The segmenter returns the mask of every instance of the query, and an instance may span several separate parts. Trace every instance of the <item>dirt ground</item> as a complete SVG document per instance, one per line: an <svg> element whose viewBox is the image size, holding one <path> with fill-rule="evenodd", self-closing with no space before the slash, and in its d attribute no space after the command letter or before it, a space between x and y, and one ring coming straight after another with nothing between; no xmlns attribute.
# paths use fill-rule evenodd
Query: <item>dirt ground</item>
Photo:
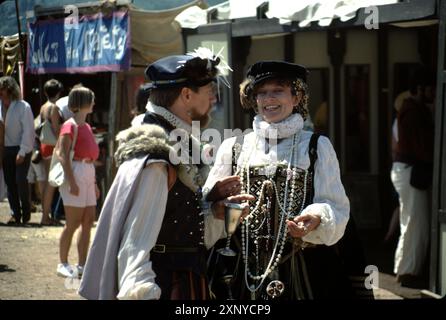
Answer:
<svg viewBox="0 0 446 320"><path fill-rule="evenodd" d="M9 208L8 201L0 202L0 299L15 300L83 300L77 293L78 280L60 278L56 274L56 267L59 261L58 256L58 239L62 230L62 226L41 227L39 223L41 218L41 212L33 213L29 226L11 226L6 224L9 219ZM375 299L389 299L420 298L420 290L402 289L396 282L393 276L380 273L380 288L374 290ZM74 236L69 256L71 265L77 263L76 236ZM96 229L93 227L92 240Z"/></svg>
<svg viewBox="0 0 446 320"><path fill-rule="evenodd" d="M25 300L29 299L46 300L65 300L82 299L75 291L78 280L60 278L56 274L56 267L59 261L58 256L58 240L63 226L40 227L39 223L41 218L41 212L32 214L30 224L24 227L20 226L10 226L6 224L9 219L9 204L5 201L0 203L0 299L12 299ZM77 263L76 239L74 237L69 255L71 264Z"/></svg>

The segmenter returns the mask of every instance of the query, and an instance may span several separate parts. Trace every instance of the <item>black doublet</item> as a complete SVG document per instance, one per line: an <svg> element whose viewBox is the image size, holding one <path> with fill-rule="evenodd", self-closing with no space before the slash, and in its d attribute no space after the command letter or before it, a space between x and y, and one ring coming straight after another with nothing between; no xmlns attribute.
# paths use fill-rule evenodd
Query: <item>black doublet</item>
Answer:
<svg viewBox="0 0 446 320"><path fill-rule="evenodd" d="M163 222L157 240L157 244L151 252L152 267L156 274L156 281L162 291L161 299L172 299L171 292L175 281L185 281L180 285L184 292L180 297L184 299L191 299L191 292L199 290L203 286L199 285L200 279L204 277L206 270L206 265L204 239L204 221L200 205L200 194L191 190L177 177L175 183L169 192ZM142 123L158 125L162 128L169 134L174 128L167 120L156 114L147 112L145 117ZM203 292L196 292L195 297L203 297ZM194 279L189 279L189 273L194 274ZM186 272L187 276L183 277Z"/></svg>

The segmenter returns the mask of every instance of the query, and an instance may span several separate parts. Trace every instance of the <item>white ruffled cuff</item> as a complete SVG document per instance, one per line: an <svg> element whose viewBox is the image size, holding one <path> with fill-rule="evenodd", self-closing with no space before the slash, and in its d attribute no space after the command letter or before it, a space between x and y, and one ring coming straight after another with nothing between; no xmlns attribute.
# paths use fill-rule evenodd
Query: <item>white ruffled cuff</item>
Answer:
<svg viewBox="0 0 446 320"><path fill-rule="evenodd" d="M320 216L321 220L319 226L315 229L310 232L302 238L303 241L315 244L324 244L328 246L335 244L342 236L343 232L341 232L341 236L337 236L338 233L335 219L332 213L332 210L328 204L319 203L315 203L310 205L303 210L301 214L310 213L315 214Z"/></svg>

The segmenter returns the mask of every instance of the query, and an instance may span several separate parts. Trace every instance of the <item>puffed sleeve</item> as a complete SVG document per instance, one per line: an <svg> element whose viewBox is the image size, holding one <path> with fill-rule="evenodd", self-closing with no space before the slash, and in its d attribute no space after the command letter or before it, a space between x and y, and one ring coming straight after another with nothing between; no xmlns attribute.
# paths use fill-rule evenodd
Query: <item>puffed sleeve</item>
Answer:
<svg viewBox="0 0 446 320"><path fill-rule="evenodd" d="M314 199L314 203L305 208L301 214L310 213L321 215L321 224L315 229L302 238L304 241L316 244L334 245L343 235L349 218L350 205L340 178L340 172L338 160L335 152L328 138L321 136L318 141L318 158L315 164L315 175L314 188L315 192Z"/></svg>
<svg viewBox="0 0 446 320"><path fill-rule="evenodd" d="M215 163L210 172L203 188L205 190L211 190L218 180L224 177L230 176L232 173L232 147L235 141L235 138L230 138L225 140L224 140L217 152ZM207 248L211 248L219 239L225 237L224 224L224 220L214 218L213 214L209 211L205 215L204 219L205 225L205 234L204 241Z"/></svg>
<svg viewBox="0 0 446 320"><path fill-rule="evenodd" d="M160 299L161 291L155 281L156 274L154 273L150 259L150 252L156 243L165 213L168 193L168 175L165 163L156 162L151 164L143 170L131 209L123 229L123 236L118 254L118 278L119 288L118 299L139 299L143 300L152 299Z"/></svg>

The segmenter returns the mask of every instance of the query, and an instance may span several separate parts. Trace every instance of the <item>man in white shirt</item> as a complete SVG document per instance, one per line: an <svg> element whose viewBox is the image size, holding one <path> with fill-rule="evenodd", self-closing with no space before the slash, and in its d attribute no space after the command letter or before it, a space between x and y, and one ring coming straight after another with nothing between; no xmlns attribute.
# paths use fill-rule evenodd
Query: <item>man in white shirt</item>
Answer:
<svg viewBox="0 0 446 320"><path fill-rule="evenodd" d="M29 168L35 135L34 130L34 117L30 105L25 101L21 99L20 89L14 78L8 76L0 77L0 107L1 111L0 118L5 124L5 137L3 162L5 182L8 190L8 198L11 210L13 215L9 223L14 224L27 223L30 219L30 200L27 176Z"/></svg>
<svg viewBox="0 0 446 320"><path fill-rule="evenodd" d="M61 122L62 123L74 116L73 112L70 111L68 107L68 96L64 96L56 101L56 104L59 109L61 116L62 119Z"/></svg>

